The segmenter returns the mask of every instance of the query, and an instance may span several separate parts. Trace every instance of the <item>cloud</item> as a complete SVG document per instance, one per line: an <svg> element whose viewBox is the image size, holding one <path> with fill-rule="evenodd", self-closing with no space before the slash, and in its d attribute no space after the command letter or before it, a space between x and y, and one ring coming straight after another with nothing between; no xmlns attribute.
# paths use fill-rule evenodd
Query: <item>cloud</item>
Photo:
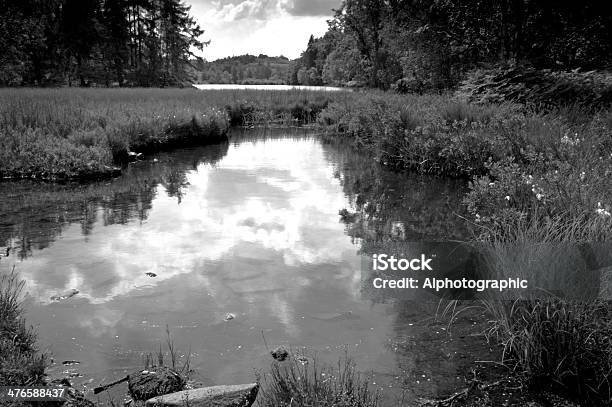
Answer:
<svg viewBox="0 0 612 407"><path fill-rule="evenodd" d="M256 55L261 53L272 56L283 55L290 58L297 58L305 48L311 34L318 36L323 35L327 29L326 21L332 14L330 9L339 5L341 1L317 0L310 1L304 0L187 0L192 7L191 11L205 31L204 38L213 41L199 54L208 60L249 53ZM321 3L329 2L324 8ZM322 15L311 15L318 12Z"/></svg>
<svg viewBox="0 0 612 407"><path fill-rule="evenodd" d="M340 4L340 0L281 0L281 8L288 13L295 16L330 16L333 14L331 10L339 8Z"/></svg>
<svg viewBox="0 0 612 407"><path fill-rule="evenodd" d="M280 8L278 0L245 0L237 3L223 4L220 2L216 2L217 10L216 17L224 21L236 21L248 19L251 20L266 20L279 14Z"/></svg>

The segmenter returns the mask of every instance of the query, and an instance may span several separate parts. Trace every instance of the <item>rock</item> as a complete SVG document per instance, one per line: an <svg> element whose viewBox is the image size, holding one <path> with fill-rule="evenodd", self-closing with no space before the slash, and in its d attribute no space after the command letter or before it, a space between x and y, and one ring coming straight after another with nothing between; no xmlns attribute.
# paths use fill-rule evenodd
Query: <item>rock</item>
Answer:
<svg viewBox="0 0 612 407"><path fill-rule="evenodd" d="M62 294L55 295L50 298L53 301L59 301L67 299L72 297L79 293L80 292L76 289L72 289Z"/></svg>
<svg viewBox="0 0 612 407"><path fill-rule="evenodd" d="M153 277L152 278L157 276L158 275L152 272L146 272L145 275L149 277Z"/></svg>
<svg viewBox="0 0 612 407"><path fill-rule="evenodd" d="M151 398L183 390L186 380L178 373L168 367L160 366L155 366L145 370L128 375L128 389L131 396L134 400L141 401L147 400Z"/></svg>
<svg viewBox="0 0 612 407"><path fill-rule="evenodd" d="M229 321L235 319L235 314L231 313L227 313L224 319L225 321Z"/></svg>
<svg viewBox="0 0 612 407"><path fill-rule="evenodd" d="M205 407L250 407L256 399L259 388L258 383L251 383L249 384L212 386L194 389L186 390L147 400L145 406L166 407L176 406Z"/></svg>
<svg viewBox="0 0 612 407"><path fill-rule="evenodd" d="M271 351L270 352L271 354L274 359L281 362L285 360L289 356L289 352L283 347L278 347Z"/></svg>

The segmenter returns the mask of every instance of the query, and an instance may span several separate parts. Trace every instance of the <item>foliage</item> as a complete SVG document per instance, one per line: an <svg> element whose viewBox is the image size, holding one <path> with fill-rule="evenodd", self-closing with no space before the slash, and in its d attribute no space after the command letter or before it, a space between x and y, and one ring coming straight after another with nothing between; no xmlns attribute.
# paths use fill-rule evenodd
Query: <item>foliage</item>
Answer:
<svg viewBox="0 0 612 407"><path fill-rule="evenodd" d="M0 48L7 51L0 61L0 85L50 85L61 84L85 86L101 85L108 86L138 85L143 86L159 86L180 85L190 80L186 67L192 54L192 49L201 49L206 44L198 39L204 33L189 13L190 8L180 0L53 0L42 2L35 0L18 1L14 0L2 0L0 4Z"/></svg>
<svg viewBox="0 0 612 407"><path fill-rule="evenodd" d="M4 146L0 151L0 178L34 178L52 180L108 177L118 171L112 167L129 159L129 153L148 153L171 147L199 144L208 144L226 140L226 134L230 125L250 125L276 123L291 124L312 123L328 103L331 96L324 92L298 91L209 91L170 89L56 89L52 90L34 89L0 90L0 143Z"/></svg>
<svg viewBox="0 0 612 407"><path fill-rule="evenodd" d="M271 57L261 54L259 56L247 55L236 56L220 59L210 62L197 62L194 64L195 72L195 77L198 83L245 84L285 84L289 69L290 63L286 57Z"/></svg>
<svg viewBox="0 0 612 407"><path fill-rule="evenodd" d="M577 105L587 109L596 110L604 109L612 106L612 74L608 72L580 72L576 71L568 72L557 72L549 70L538 70L531 68L512 66L473 70L459 86L458 94L475 103L498 103L504 101L510 101L532 105L536 107L559 108L565 106Z"/></svg>
<svg viewBox="0 0 612 407"><path fill-rule="evenodd" d="M87 178L113 175L116 171L111 167L128 159L128 152L150 152L177 145L194 144L204 144L224 140L228 127L227 115L213 104L203 104L201 94L197 91L129 90L97 90L61 89L57 90L5 90L0 93L0 100L11 101L0 105L0 141L4 147L0 152L0 176L14 178L37 178L53 180L75 178Z"/></svg>
<svg viewBox="0 0 612 407"><path fill-rule="evenodd" d="M498 129L505 125L505 120L513 115L519 114L516 106L508 105L491 108L481 107L450 99L445 96L395 96L387 94L372 94L332 103L320 116L319 123L330 132L342 135L353 141L356 145L370 148L378 161L386 165L400 169L411 169L421 173L461 177L468 177L486 172L485 164L487 157L500 157L509 150L509 145L498 133Z"/></svg>
<svg viewBox="0 0 612 407"><path fill-rule="evenodd" d="M485 234L521 220L526 217L535 217L540 220L567 217L585 222L590 218L609 220L612 202L610 178L612 171L612 141L609 135L611 130L607 111L589 115L578 108L564 109L550 114L538 114L514 104L490 105L475 105L444 96L399 96L372 93L334 101L320 114L319 123L327 132L345 137L356 146L368 149L379 162L398 169L409 169L417 172L471 179L470 190L465 199L468 211ZM603 237L609 223L595 222Z"/></svg>
<svg viewBox="0 0 612 407"><path fill-rule="evenodd" d="M414 0L406 1L359 0L344 0L329 22L328 30L322 38L310 38L306 49L294 65L293 73L314 68L326 84L346 84L353 81L384 89L394 86L397 90L405 92L445 89L454 87L463 77L466 72L483 64L500 63L533 66L537 69L548 69L565 71L580 68L588 70L605 68L611 64L612 46L608 33L612 30L612 18L601 1L589 0L585 3L528 1L522 2L483 0L453 1ZM300 83L299 78L294 74L290 83Z"/></svg>

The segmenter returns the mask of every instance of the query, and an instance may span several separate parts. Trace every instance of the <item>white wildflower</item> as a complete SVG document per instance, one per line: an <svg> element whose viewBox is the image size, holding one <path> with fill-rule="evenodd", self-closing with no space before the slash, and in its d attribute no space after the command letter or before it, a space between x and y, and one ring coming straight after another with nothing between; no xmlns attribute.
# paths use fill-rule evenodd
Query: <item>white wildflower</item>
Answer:
<svg viewBox="0 0 612 407"><path fill-rule="evenodd" d="M601 216L610 217L611 215L611 214L607 209L602 206L601 202L600 203L599 201L596 209L596 213Z"/></svg>

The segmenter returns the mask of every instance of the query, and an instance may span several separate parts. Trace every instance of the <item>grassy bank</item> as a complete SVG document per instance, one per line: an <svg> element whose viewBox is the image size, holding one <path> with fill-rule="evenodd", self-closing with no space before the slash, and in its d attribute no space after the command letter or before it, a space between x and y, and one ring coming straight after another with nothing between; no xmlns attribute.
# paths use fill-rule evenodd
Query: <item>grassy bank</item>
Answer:
<svg viewBox="0 0 612 407"><path fill-rule="evenodd" d="M496 296L484 300L483 304L491 317L490 337L498 341L504 349L503 361L529 385L548 386L595 405L608 405L612 400L612 321L609 304L588 296L579 297L582 282L601 288L597 269L612 263L584 252L590 242L609 242L612 235L612 110L587 111L579 107L566 107L544 113L537 113L521 105L508 103L475 105L445 95L403 96L380 93L372 93L332 103L319 116L319 123L329 134L345 138L359 148L369 151L376 160L389 167L446 177L458 177L468 179L470 188L463 200L476 231L474 239L489 247L493 260L492 269L501 277L513 277L518 272L528 274L530 279L556 279L573 272L579 279L564 282L568 293L575 291L574 298L528 298L512 301ZM574 250L581 263L568 263L568 250ZM569 270L579 264L585 269Z"/></svg>
<svg viewBox="0 0 612 407"><path fill-rule="evenodd" d="M566 219L568 223L577 222L583 225L587 222L582 238L602 240L608 237L612 205L612 110L589 114L579 109L568 108L546 114L536 114L516 104L474 105L444 95L406 96L373 93L365 95L355 95L332 103L320 114L319 123L329 133L348 138L356 146L369 150L378 161L390 167L443 176L469 179L471 191L464 200L474 222L483 226L482 233L504 233L509 224L516 224L527 219Z"/></svg>
<svg viewBox="0 0 612 407"><path fill-rule="evenodd" d="M25 282L19 280L15 272L8 274L0 275L0 382L4 385L20 385L39 386L44 384L44 370L48 363L45 356L38 353L36 346L36 336L32 329L26 325L23 315L23 310L21 300L21 293Z"/></svg>
<svg viewBox="0 0 612 407"><path fill-rule="evenodd" d="M225 140L229 125L252 125L262 123L296 124L314 121L317 115L328 103L327 93L296 91L285 92L239 91L200 91L192 89L2 89L0 96L0 178L31 178L53 180L99 178L117 174L116 166L128 161L133 153L148 153L172 147L196 144L208 144Z"/></svg>

